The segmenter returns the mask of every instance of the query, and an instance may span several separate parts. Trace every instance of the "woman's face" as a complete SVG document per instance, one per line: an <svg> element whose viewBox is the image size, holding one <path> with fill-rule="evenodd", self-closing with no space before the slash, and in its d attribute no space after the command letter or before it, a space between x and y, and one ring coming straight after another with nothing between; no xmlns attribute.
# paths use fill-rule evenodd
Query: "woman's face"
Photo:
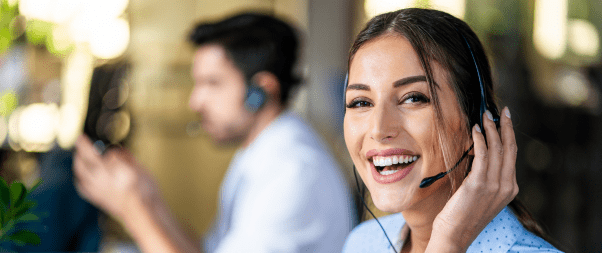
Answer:
<svg viewBox="0 0 602 253"><path fill-rule="evenodd" d="M423 179L447 170L436 128L436 118L435 109L423 69L416 53L409 42L401 36L385 35L374 39L364 44L356 53L350 65L349 76L349 85L346 91L346 112L344 120L344 132L346 144L356 168L369 190L376 207L386 212L401 212L421 203L426 204L425 200L438 201L442 199L446 200L450 192L450 182L448 177L442 178L429 187L421 189L419 185ZM431 62L437 93L440 103L444 120L443 125L444 145L453 158L452 164L457 161L456 154L465 150L470 144L467 139L462 137L466 131L462 127L459 105L442 68L435 62ZM455 140L466 140L459 143L450 143L451 137Z"/></svg>

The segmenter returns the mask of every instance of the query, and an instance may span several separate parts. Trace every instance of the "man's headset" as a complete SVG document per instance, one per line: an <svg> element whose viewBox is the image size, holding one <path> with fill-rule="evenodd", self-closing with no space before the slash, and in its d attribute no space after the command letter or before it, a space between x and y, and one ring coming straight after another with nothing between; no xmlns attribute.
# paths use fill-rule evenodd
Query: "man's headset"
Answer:
<svg viewBox="0 0 602 253"><path fill-rule="evenodd" d="M480 87L480 92L479 121L478 123L484 137L485 137L485 131L483 125L483 115L488 109L493 116L493 121L499 126L499 113L495 107L491 110L489 110L487 99L485 95L485 88L482 79L481 73L475 57L472 48L464 35L458 31L464 40L467 46L476 69ZM463 154L455 165L448 170L431 177L424 178L419 185L420 188L426 188L452 171L465 159L474 146L473 143ZM383 231L393 250L397 252L382 225L368 207L360 193L360 197L366 209L375 219ZM347 73L345 80L343 93L344 105L346 101L346 92L348 84L348 80L349 74ZM354 172L357 188L359 192L359 184L355 170L355 165L353 169Z"/></svg>
<svg viewBox="0 0 602 253"><path fill-rule="evenodd" d="M245 108L251 112L255 113L265 105L267 99L267 95L264 89L259 86L254 82L252 81L251 80L247 86L247 89L244 102Z"/></svg>

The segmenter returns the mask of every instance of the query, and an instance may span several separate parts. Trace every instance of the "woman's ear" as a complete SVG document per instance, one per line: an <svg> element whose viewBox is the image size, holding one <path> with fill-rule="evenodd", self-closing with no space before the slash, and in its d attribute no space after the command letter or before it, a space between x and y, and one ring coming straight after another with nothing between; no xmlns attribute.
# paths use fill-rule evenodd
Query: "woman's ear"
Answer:
<svg viewBox="0 0 602 253"><path fill-rule="evenodd" d="M280 84L278 79L273 73L266 71L262 71L257 73L253 76L252 80L254 84L262 88L268 96L270 100L276 100L279 104L280 100Z"/></svg>

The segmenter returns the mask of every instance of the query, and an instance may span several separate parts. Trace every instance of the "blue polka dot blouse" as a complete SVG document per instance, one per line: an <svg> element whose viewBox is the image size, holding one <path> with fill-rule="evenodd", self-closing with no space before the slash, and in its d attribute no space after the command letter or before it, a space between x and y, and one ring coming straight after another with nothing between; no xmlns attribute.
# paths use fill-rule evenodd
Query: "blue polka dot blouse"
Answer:
<svg viewBox="0 0 602 253"><path fill-rule="evenodd" d="M478 253L501 252L515 253L522 252L561 252L544 240L525 229L508 207L506 207L492 220L473 242L469 247L467 253ZM345 253L357 253L394 252L382 231L380 227L375 220L370 220L359 224L348 236L343 251ZM381 217L379 219L393 243L398 253L403 245L402 238L405 238L409 230L401 213Z"/></svg>

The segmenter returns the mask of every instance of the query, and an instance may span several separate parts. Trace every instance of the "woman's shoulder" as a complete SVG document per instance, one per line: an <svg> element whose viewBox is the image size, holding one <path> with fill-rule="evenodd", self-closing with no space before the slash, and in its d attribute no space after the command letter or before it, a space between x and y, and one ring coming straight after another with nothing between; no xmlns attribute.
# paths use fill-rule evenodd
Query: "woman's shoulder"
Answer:
<svg viewBox="0 0 602 253"><path fill-rule="evenodd" d="M385 252L390 249L390 245L382 230L383 230L375 219L363 222L355 227L351 233L347 237L343 251L344 253L363 252ZM378 218L378 220L391 240L393 244L397 243L399 240L399 234L406 221L400 213L390 215Z"/></svg>
<svg viewBox="0 0 602 253"><path fill-rule="evenodd" d="M561 252L549 243L525 229L510 208L506 207L491 221L473 242L468 249L466 253L491 252ZM381 228L376 220L370 220L362 223L353 229L347 238L343 249L343 253L365 252L391 252L390 245ZM401 213L397 213L379 218L379 220L395 247L399 247L401 230L406 223Z"/></svg>
<svg viewBox="0 0 602 253"><path fill-rule="evenodd" d="M506 207L492 220L472 243L466 252L561 252L543 239L530 232L523 226L509 207Z"/></svg>

